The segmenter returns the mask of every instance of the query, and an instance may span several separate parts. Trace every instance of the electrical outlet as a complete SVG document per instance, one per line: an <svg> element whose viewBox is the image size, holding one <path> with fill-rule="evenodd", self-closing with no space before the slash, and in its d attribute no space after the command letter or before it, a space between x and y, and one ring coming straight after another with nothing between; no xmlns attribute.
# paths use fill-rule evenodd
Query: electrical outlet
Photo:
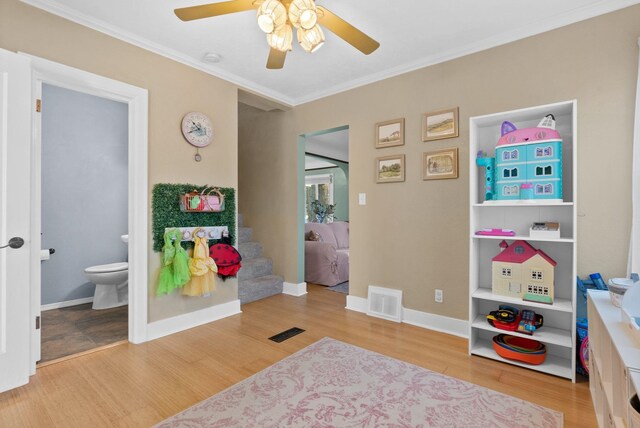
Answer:
<svg viewBox="0 0 640 428"><path fill-rule="evenodd" d="M444 302L443 301L443 290L439 289L436 289L435 292L435 302L440 303Z"/></svg>

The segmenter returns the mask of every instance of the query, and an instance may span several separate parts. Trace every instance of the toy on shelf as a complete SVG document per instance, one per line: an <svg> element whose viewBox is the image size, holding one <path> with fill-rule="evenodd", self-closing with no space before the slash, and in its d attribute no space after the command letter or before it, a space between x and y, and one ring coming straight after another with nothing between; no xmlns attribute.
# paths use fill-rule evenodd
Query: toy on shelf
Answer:
<svg viewBox="0 0 640 428"><path fill-rule="evenodd" d="M522 317L518 325L517 331L521 333L531 335L538 329L543 326L543 316L534 312L530 310L522 310Z"/></svg>
<svg viewBox="0 0 640 428"><path fill-rule="evenodd" d="M516 308L506 305L500 305L498 311L491 311L487 316L487 322L495 328L507 331L516 331L520 333L531 335L538 329L543 326L543 317L530 310L525 310L521 311Z"/></svg>
<svg viewBox="0 0 640 428"><path fill-rule="evenodd" d="M485 236L514 236L516 235L515 231L510 229L490 228L484 228L486 229L482 229L475 232L476 235Z"/></svg>
<svg viewBox="0 0 640 428"><path fill-rule="evenodd" d="M552 304L554 296L554 269L557 263L542 250L536 249L524 240L517 240L510 245L504 239L500 244L501 252L492 259L492 293L500 295L514 297L536 302Z"/></svg>
<svg viewBox="0 0 640 428"><path fill-rule="evenodd" d="M516 360L526 363L536 365L542 364L546 358L546 346L535 340L519 337L512 336L505 334L500 334L493 337L493 347L497 354L504 358Z"/></svg>
<svg viewBox="0 0 640 428"><path fill-rule="evenodd" d="M560 224L557 222L534 222L531 226L529 236L533 239L560 239Z"/></svg>
<svg viewBox="0 0 640 428"><path fill-rule="evenodd" d="M478 152L476 163L479 167L485 167L485 203L496 201L529 201L534 202L538 200L562 202L562 139L555 129L555 119L553 115L549 114L542 119L537 127L517 129L515 125L507 121L503 122L501 129L501 137L498 142L495 150L496 158L488 157L487 153L482 151Z"/></svg>

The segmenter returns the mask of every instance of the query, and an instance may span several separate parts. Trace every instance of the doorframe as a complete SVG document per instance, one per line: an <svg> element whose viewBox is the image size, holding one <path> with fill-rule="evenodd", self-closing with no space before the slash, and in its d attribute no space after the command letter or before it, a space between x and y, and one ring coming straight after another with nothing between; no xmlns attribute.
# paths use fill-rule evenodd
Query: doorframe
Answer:
<svg viewBox="0 0 640 428"><path fill-rule="evenodd" d="M298 135L297 140L297 197L298 201L297 206L297 280L299 284L304 281L305 270L304 247L304 235L305 213L306 209L305 202L305 177L306 179L305 169L306 138L310 137L327 134L339 131L349 130L349 125L342 125L336 127L302 134ZM349 158L351 152L349 149ZM349 145L351 139L349 137ZM351 202L349 197L349 199L349 205Z"/></svg>
<svg viewBox="0 0 640 428"><path fill-rule="evenodd" d="M147 341L148 224L148 90L132 85L24 53L18 53L30 58L32 70L33 111L35 111L36 99L41 99L43 83L68 89L128 104L128 181L129 287L128 340L135 344ZM31 187L31 214L30 225L32 236L30 260L30 271L32 280L30 284L32 319L40 315L41 301L41 268L40 264L41 234L41 115L32 114ZM35 366L40 357L40 330L36 330L34 325L31 336L31 374L35 373Z"/></svg>

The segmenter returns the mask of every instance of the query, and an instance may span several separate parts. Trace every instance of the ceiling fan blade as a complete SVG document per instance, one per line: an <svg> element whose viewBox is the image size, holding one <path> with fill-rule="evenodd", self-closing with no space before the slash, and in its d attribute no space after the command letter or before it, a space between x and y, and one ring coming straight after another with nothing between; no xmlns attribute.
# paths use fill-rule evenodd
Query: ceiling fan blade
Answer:
<svg viewBox="0 0 640 428"><path fill-rule="evenodd" d="M283 52L276 49L271 48L267 62L266 69L282 69L286 58L287 52Z"/></svg>
<svg viewBox="0 0 640 428"><path fill-rule="evenodd" d="M233 0L222 2L202 5L175 9L174 12L182 21L187 21L205 18L244 11L254 9L257 7L255 0Z"/></svg>
<svg viewBox="0 0 640 428"><path fill-rule="evenodd" d="M367 35L322 6L317 6L317 8L320 12L318 15L318 23L324 26L329 30L366 55L368 55L376 50L380 45L379 43Z"/></svg>

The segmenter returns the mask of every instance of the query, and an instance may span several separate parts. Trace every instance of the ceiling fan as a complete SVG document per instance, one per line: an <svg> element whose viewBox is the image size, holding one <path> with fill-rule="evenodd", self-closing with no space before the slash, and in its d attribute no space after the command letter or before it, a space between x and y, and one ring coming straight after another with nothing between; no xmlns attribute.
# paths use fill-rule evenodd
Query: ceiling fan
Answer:
<svg viewBox="0 0 640 428"><path fill-rule="evenodd" d="M267 62L267 69L281 69L284 65L287 51L292 51L293 29L297 29L297 38L300 45L304 50L310 53L314 52L321 47L325 39L320 24L366 55L370 54L378 48L380 44L376 41L344 20L322 6L316 6L314 0L232 0L176 9L175 13L182 21L188 21L257 9L257 19L259 28L266 33L268 43L271 48Z"/></svg>

